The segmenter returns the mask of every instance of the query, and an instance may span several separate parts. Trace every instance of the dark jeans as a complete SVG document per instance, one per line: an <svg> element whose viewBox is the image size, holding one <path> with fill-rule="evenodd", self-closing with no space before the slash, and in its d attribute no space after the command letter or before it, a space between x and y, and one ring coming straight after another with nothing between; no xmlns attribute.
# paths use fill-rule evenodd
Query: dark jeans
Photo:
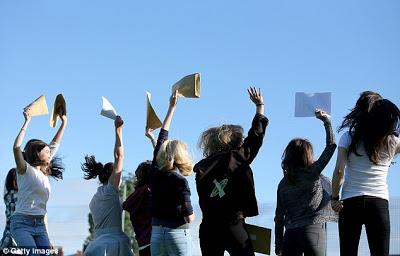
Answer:
<svg viewBox="0 0 400 256"><path fill-rule="evenodd" d="M147 247L141 250L139 250L139 256L151 256L151 252L150 248L152 247L148 246Z"/></svg>
<svg viewBox="0 0 400 256"><path fill-rule="evenodd" d="M324 227L324 223L319 224L315 224L297 228L291 229L286 230L284 236L282 246L282 256L302 256L304 252L304 256L324 256L326 248L326 232Z"/></svg>
<svg viewBox="0 0 400 256"><path fill-rule="evenodd" d="M245 227L244 219L239 219L227 224L223 224L216 222L207 222L203 221L200 226L199 234L201 251L203 256L223 256L225 250L228 251L231 256L254 256L253 248L252 247L250 238Z"/></svg>
<svg viewBox="0 0 400 256"><path fill-rule="evenodd" d="M358 252L358 248L362 227L362 225L365 225L366 232L371 256L385 256L389 255L390 227L390 222L388 205L388 201L384 199L363 196L343 200L343 208L339 214L339 225L340 247L341 256L356 256Z"/></svg>

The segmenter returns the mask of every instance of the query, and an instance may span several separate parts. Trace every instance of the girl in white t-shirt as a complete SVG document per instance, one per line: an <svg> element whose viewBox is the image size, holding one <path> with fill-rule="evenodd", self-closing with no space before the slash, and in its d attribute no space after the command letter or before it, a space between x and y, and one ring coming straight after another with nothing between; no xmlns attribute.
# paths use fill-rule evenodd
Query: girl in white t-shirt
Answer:
<svg viewBox="0 0 400 256"><path fill-rule="evenodd" d="M67 123L67 119L64 111L60 109L59 113L62 123L51 143L49 144L37 139L33 139L27 142L23 152L21 149L21 145L24 138L27 127L31 119L30 108L24 110L25 121L15 140L13 148L16 165L17 169L18 199L15 207L15 211L11 218L11 233L19 248L25 248L30 249L28 255L33 255L32 248L45 249L51 249L51 244L49 240L45 223L46 207L50 192L49 176L58 179L62 179L62 173L64 169L59 158L53 158L57 151L62 138Z"/></svg>
<svg viewBox="0 0 400 256"><path fill-rule="evenodd" d="M349 127L349 131L343 134L338 144L338 157L333 175L332 192L332 206L334 210L339 211L339 223L340 251L341 255L357 255L360 236L363 224L365 226L371 255L377 255L382 256L389 255L390 225L388 199L387 173L395 155L400 153L400 140L396 135L396 131L399 125L400 112L397 106L388 100L380 98L380 94L362 94L359 100L364 97L364 106L358 105L352 111L353 115L351 122L347 115L341 127ZM339 201L339 192L343 183L341 201Z"/></svg>

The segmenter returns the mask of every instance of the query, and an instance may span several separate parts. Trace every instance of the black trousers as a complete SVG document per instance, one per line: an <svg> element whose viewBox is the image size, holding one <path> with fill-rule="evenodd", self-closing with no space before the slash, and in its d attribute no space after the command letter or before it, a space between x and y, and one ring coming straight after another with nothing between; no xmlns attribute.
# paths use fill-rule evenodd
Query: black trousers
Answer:
<svg viewBox="0 0 400 256"><path fill-rule="evenodd" d="M224 256L224 251L228 251L231 256L255 256L250 238L246 229L244 219L239 219L229 223L223 224L216 222L207 222L203 221L200 226L199 234L201 251L203 256Z"/></svg>
<svg viewBox="0 0 400 256"><path fill-rule="evenodd" d="M151 256L151 249L150 251L151 246L147 246L147 247L141 250L139 250L139 256Z"/></svg>
<svg viewBox="0 0 400 256"><path fill-rule="evenodd" d="M340 250L341 256L358 256L358 248L362 227L364 224L366 232L371 256L385 256L389 255L390 229L389 206L388 201L384 199L362 196L343 200L343 208L339 214L339 224Z"/></svg>
<svg viewBox="0 0 400 256"><path fill-rule="evenodd" d="M304 252L304 256L324 256L326 249L326 233L323 222L320 224L315 224L297 228L291 229L286 230L284 236L282 246L282 256L302 256Z"/></svg>

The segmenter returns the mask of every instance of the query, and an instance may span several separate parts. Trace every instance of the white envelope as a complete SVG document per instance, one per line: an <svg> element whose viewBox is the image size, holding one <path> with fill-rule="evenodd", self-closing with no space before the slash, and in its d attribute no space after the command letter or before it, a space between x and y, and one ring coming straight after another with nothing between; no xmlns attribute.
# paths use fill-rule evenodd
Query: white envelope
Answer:
<svg viewBox="0 0 400 256"><path fill-rule="evenodd" d="M315 117L315 109L321 109L330 114L331 112L331 92L321 93L312 93L296 92L295 97L295 117Z"/></svg>
<svg viewBox="0 0 400 256"><path fill-rule="evenodd" d="M102 106L101 115L111 119L116 120L117 115L118 115L115 109L109 101L103 95L102 97Z"/></svg>

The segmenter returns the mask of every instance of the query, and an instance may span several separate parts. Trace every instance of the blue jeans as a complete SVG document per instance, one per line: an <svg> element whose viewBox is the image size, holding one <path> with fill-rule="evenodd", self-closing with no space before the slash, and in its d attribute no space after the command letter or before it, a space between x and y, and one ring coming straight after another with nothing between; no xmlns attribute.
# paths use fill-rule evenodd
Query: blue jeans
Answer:
<svg viewBox="0 0 400 256"><path fill-rule="evenodd" d="M51 247L47 232L45 225L43 216L34 216L18 214L14 214L11 218L11 236L15 239L18 248L22 248L31 249L36 248L43 249L50 249ZM34 255L30 249L29 255Z"/></svg>
<svg viewBox="0 0 400 256"><path fill-rule="evenodd" d="M164 256L192 256L192 241L189 229L175 229L163 227L154 226L152 227L151 242L151 255Z"/></svg>

